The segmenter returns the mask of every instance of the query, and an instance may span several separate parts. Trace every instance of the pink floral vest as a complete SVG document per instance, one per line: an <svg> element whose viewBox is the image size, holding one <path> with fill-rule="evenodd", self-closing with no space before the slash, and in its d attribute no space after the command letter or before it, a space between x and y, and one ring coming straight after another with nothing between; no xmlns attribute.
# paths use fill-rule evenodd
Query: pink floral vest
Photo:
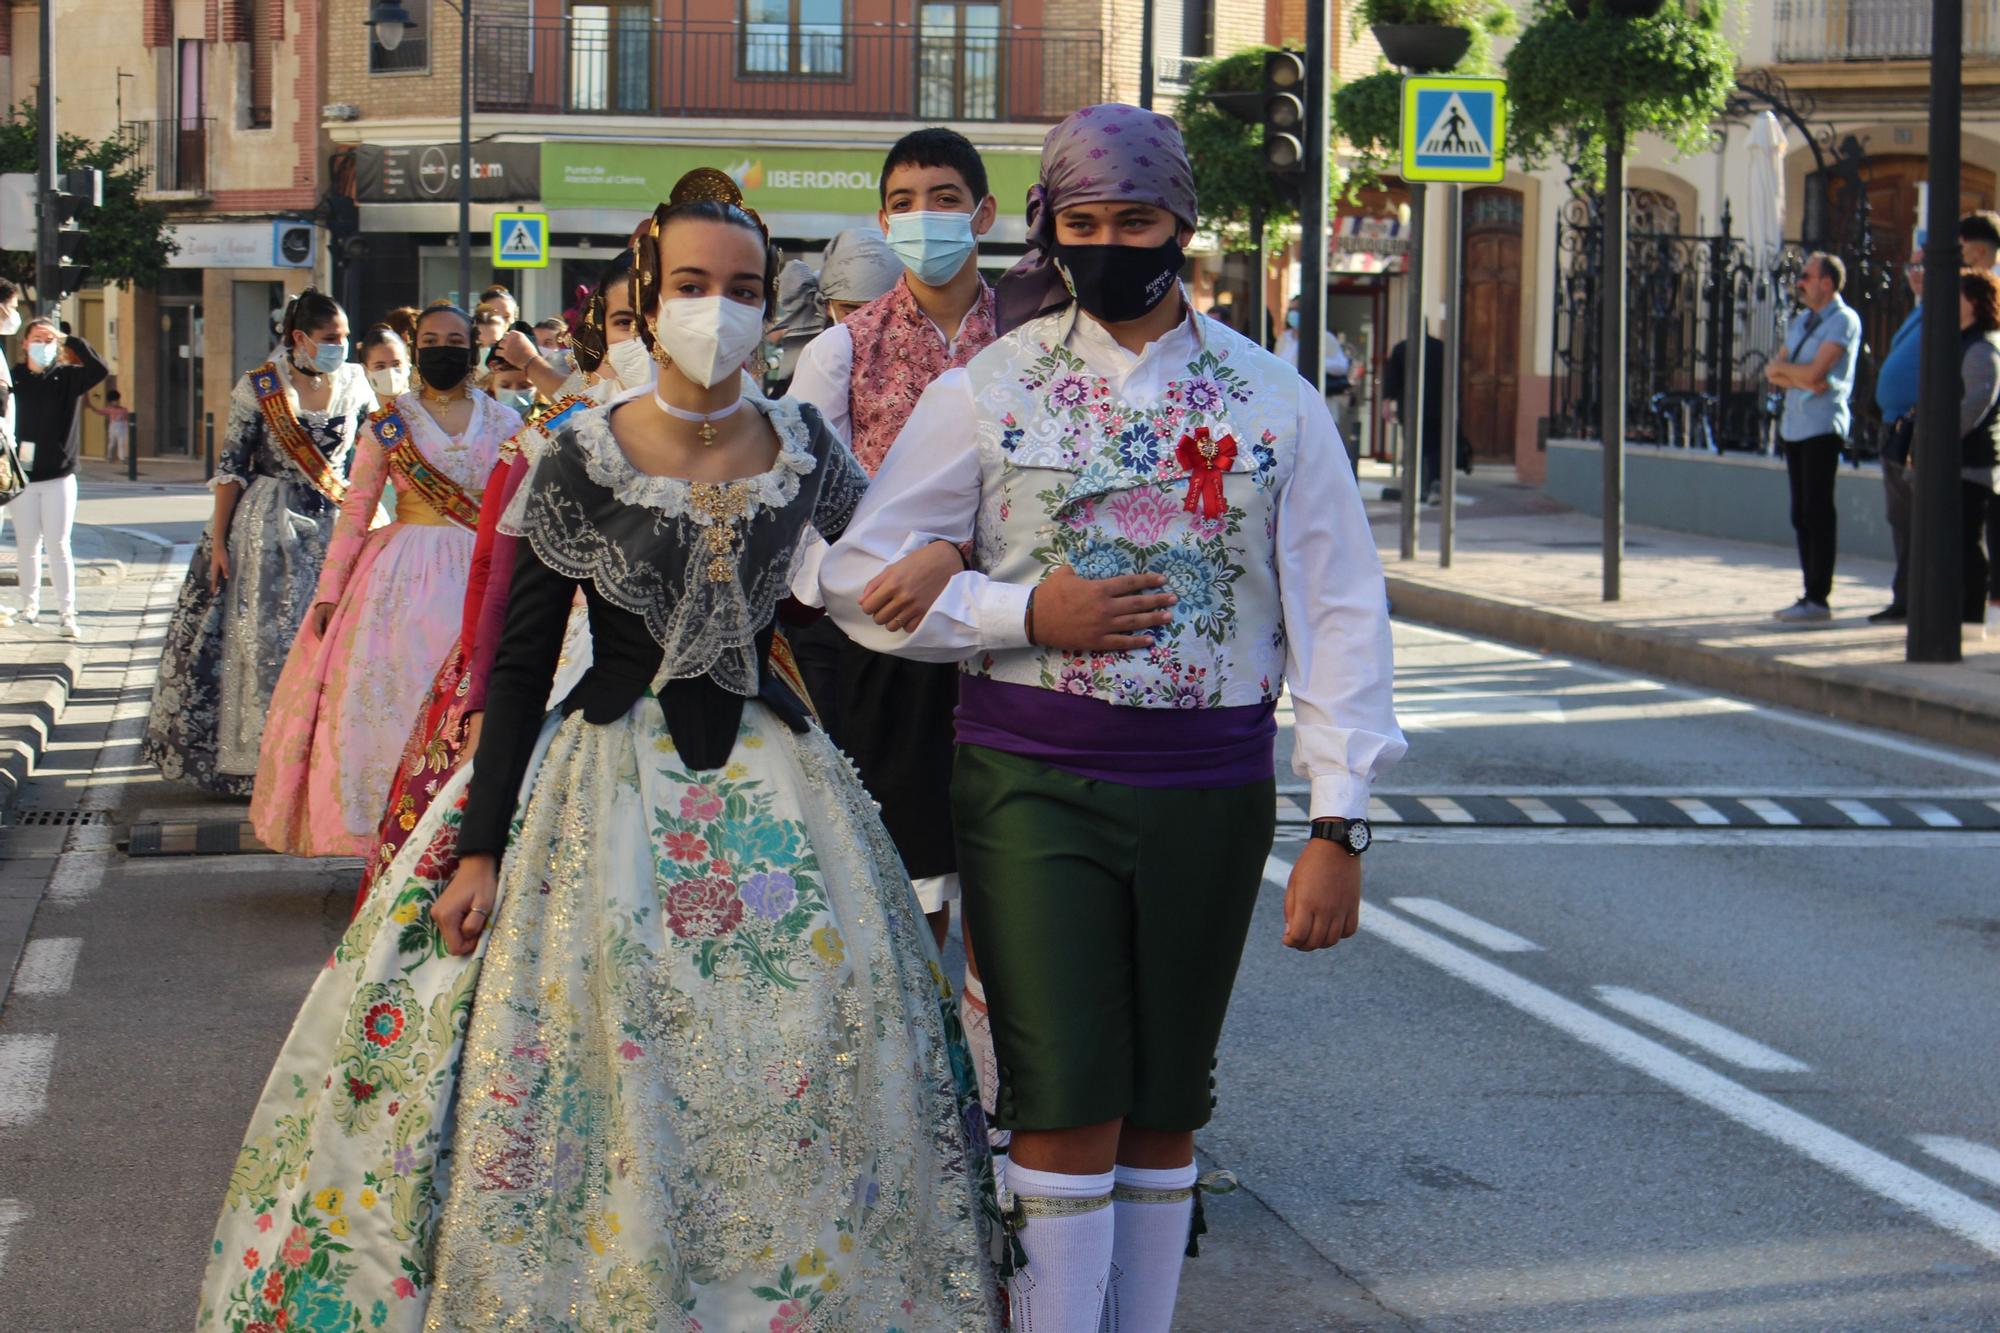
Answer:
<svg viewBox="0 0 2000 1333"><path fill-rule="evenodd" d="M853 354L850 382L850 413L853 454L873 478L925 389L945 371L965 365L995 340L993 291L982 282L980 295L963 323L955 350L948 352L931 321L918 306L905 281L898 281L891 291L852 315L845 323L851 335Z"/></svg>

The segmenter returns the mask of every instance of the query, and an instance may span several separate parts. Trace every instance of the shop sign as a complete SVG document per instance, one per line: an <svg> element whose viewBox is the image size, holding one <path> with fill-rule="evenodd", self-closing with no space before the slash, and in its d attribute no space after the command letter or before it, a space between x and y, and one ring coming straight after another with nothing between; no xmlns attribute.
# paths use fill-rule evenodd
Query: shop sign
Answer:
<svg viewBox="0 0 2000 1333"><path fill-rule="evenodd" d="M1330 270L1337 273L1369 275L1383 273L1399 273L1407 270L1410 241L1399 218L1389 215L1350 215L1337 218L1330 248Z"/></svg>
<svg viewBox="0 0 2000 1333"><path fill-rule="evenodd" d="M178 269L266 269L281 265L274 257L274 223L269 220L237 223L189 223L169 226L167 234L179 248L166 259L166 267Z"/></svg>
<svg viewBox="0 0 2000 1333"><path fill-rule="evenodd" d="M356 198L362 202L452 202L458 198L458 144L360 145L356 147ZM540 145L532 143L487 143L472 145L472 199L483 202L536 199L539 188Z"/></svg>

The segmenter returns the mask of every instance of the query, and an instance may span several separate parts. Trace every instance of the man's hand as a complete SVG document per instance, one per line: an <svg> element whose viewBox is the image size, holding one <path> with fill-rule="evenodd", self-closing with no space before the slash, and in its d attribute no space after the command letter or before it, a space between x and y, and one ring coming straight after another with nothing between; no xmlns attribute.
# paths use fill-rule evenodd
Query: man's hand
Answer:
<svg viewBox="0 0 2000 1333"><path fill-rule="evenodd" d="M1304 953L1332 947L1358 930L1362 882L1361 859L1322 839L1309 840L1294 865L1285 896L1283 944Z"/></svg>
<svg viewBox="0 0 2000 1333"><path fill-rule="evenodd" d="M499 355L509 364L523 371L528 370L541 360L540 350L532 339L518 330L510 330L498 342Z"/></svg>
<svg viewBox="0 0 2000 1333"><path fill-rule="evenodd" d="M470 955L488 923L497 899L497 875L495 858L489 854L475 854L462 859L449 884L434 902L430 914L439 930L447 952L456 956Z"/></svg>
<svg viewBox="0 0 2000 1333"><path fill-rule="evenodd" d="M1153 639L1135 632L1169 623L1177 596L1156 591L1165 586L1166 577L1158 574L1125 575L1106 579L1085 579L1064 565L1053 569L1036 590L1032 603L1033 641L1039 645L1072 652L1121 652L1151 648Z"/></svg>
<svg viewBox="0 0 2000 1333"><path fill-rule="evenodd" d="M965 568L956 548L942 539L930 543L883 570L866 587L858 605L877 623L893 631L913 632L951 579Z"/></svg>

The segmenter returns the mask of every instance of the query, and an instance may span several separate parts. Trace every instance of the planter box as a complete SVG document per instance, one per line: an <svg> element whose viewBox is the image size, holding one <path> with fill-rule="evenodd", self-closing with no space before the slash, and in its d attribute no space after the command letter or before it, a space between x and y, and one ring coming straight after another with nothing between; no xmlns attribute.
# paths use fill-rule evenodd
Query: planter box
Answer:
<svg viewBox="0 0 2000 1333"><path fill-rule="evenodd" d="M1789 518L1789 485L1784 461L1779 458L1631 444L1626 447L1626 515L1629 523L1688 533L1792 548L1796 544ZM1871 463L1858 469L1842 465L1836 483L1839 554L1892 562L1893 558L1879 467ZM1596 440L1549 439L1544 493L1577 510L1594 515L1602 514L1602 452Z"/></svg>

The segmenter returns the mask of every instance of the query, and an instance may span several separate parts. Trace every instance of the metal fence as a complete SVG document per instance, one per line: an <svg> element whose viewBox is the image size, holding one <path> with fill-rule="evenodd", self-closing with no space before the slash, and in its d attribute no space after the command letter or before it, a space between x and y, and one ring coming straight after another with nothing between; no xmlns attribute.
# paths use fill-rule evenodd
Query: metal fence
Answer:
<svg viewBox="0 0 2000 1333"><path fill-rule="evenodd" d="M165 120L124 122L120 135L135 148L132 160L142 177L139 193L206 193L208 186L209 149L214 123L212 119L185 118Z"/></svg>
<svg viewBox="0 0 2000 1333"><path fill-rule="evenodd" d="M1852 397L1855 408L1850 450L1857 458L1877 455L1883 427L1872 411L1874 375L1889 334L1911 309L1912 296L1874 249L1865 226L1853 246L1788 244L1777 254L1754 255L1725 212L1720 234L1690 235L1635 232L1629 234L1626 265L1628 306L1625 393L1629 440L1674 446L1767 452L1774 447L1779 401L1762 377L1796 306L1796 282L1811 247L1840 253L1849 274L1843 297L1860 315L1864 332ZM1572 196L1558 217L1550 435L1571 438L1597 438L1603 387L1598 338L1600 281L1600 198Z"/></svg>
<svg viewBox="0 0 2000 1333"><path fill-rule="evenodd" d="M674 21L612 17L529 22L480 19L476 31L474 98L480 111L537 114L583 114L1051 122L1104 97L1103 38L1101 32L1016 28L981 19L982 7L938 6L950 17L917 24L840 24Z"/></svg>
<svg viewBox="0 0 2000 1333"><path fill-rule="evenodd" d="M1929 61L1932 53L1932 0L1775 0L1776 56L1780 62L1827 62L1901 59ZM1965 0L1963 54L1975 57L2000 57L2000 0Z"/></svg>

